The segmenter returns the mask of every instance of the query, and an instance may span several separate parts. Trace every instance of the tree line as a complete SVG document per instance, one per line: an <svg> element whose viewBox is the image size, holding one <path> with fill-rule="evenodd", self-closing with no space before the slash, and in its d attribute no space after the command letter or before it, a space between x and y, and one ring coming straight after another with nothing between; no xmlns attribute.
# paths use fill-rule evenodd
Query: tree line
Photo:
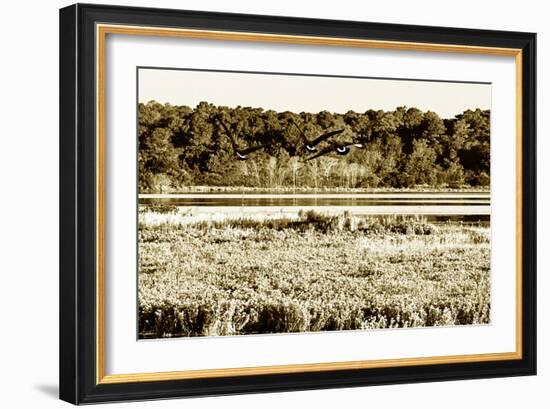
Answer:
<svg viewBox="0 0 550 409"><path fill-rule="evenodd" d="M415 108L399 107L393 111L371 110L361 113L350 111L343 114L324 111L316 113L265 110L261 108L216 106L203 101L194 108L150 101L138 105L138 148L139 188L141 193L157 193L174 192L190 186L241 186L272 189L295 187L325 188L406 188L418 186L458 188L490 185L490 111L477 109L463 112L450 119L440 118L436 113ZM358 143L363 147L352 149L346 157L330 154L308 161L303 138L298 126L310 140L330 130L344 130L329 140L335 143ZM221 122L217 118L221 118L239 147L244 148L265 144L270 145L254 152L245 160L239 160L235 154L235 149Z"/></svg>

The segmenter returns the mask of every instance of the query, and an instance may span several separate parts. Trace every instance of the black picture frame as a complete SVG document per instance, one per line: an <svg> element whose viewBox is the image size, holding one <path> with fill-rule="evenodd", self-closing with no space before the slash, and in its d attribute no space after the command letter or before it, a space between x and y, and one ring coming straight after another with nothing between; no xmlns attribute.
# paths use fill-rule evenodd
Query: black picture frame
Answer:
<svg viewBox="0 0 550 409"><path fill-rule="evenodd" d="M532 33L417 26L223 13L78 4L60 9L60 317L60 399L76 404L116 401L316 389L526 375L536 375L536 97L535 92L536 70L536 35ZM522 199L522 291L521 296L522 326L521 359L425 365L221 377L101 384L97 378L97 244L96 219L97 215L96 72L96 23L290 35L488 47L520 49L522 54Z"/></svg>

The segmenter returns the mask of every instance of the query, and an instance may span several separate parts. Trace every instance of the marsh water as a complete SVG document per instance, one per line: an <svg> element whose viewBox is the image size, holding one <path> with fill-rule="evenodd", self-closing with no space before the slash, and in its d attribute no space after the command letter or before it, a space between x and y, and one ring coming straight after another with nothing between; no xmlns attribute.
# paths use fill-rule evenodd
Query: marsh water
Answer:
<svg viewBox="0 0 550 409"><path fill-rule="evenodd" d="M293 214L301 210L315 210L320 212L335 213L345 211L351 214L364 215L422 215L433 221L445 222L443 221L487 222L490 218L490 193L483 192L440 193L436 192L406 193L397 192L385 193L283 193L198 193L176 194L139 194L139 203L143 205L163 204L176 206L204 214L218 214L252 216L283 214Z"/></svg>

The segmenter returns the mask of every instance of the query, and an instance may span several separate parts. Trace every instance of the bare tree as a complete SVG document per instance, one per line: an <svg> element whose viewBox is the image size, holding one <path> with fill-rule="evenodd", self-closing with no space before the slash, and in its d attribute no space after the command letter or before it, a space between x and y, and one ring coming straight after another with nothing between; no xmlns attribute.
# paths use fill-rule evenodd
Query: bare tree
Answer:
<svg viewBox="0 0 550 409"><path fill-rule="evenodd" d="M254 177L256 180L256 186L260 187L261 185L260 171L256 162L255 161L251 161L253 162L250 162L252 166L252 173Z"/></svg>
<svg viewBox="0 0 550 409"><path fill-rule="evenodd" d="M285 183L284 182L287 172L287 170L280 162L277 167L277 171L276 180L277 186L281 186Z"/></svg>
<svg viewBox="0 0 550 409"><path fill-rule="evenodd" d="M243 185L245 185L250 173L249 171L248 162L244 161L241 161L240 164L242 180L243 180Z"/></svg>
<svg viewBox="0 0 550 409"><path fill-rule="evenodd" d="M338 168L340 176L340 186L341 188L345 188L350 187L351 183L352 173L351 166L346 163L342 161L339 164Z"/></svg>
<svg viewBox="0 0 550 409"><path fill-rule="evenodd" d="M272 189L274 186L274 182L276 178L277 166L277 160L275 157L271 156L268 161L267 164L267 170L268 174L269 186Z"/></svg>
<svg viewBox="0 0 550 409"><path fill-rule="evenodd" d="M313 179L314 183L315 192L316 194L318 186L319 168L318 161L312 161L308 162L309 171Z"/></svg>
<svg viewBox="0 0 550 409"><path fill-rule="evenodd" d="M349 165L349 169L348 174L349 172L349 178L351 186L349 187L355 188L357 185L357 179L359 172L359 165L355 163L351 163L353 164Z"/></svg>
<svg viewBox="0 0 550 409"><path fill-rule="evenodd" d="M296 187L297 175L300 168L301 166L298 157L294 156L290 158L289 163L290 168L292 172L293 182L293 193L296 193Z"/></svg>
<svg viewBox="0 0 550 409"><path fill-rule="evenodd" d="M364 179L367 172L365 166L361 165L359 165L359 176L358 174L359 181L358 179L359 184L362 184Z"/></svg>
<svg viewBox="0 0 550 409"><path fill-rule="evenodd" d="M324 179L325 179L325 185L326 185L332 173L332 169L335 167L338 162L336 159L332 158L325 158L325 160L321 161L320 162L320 169Z"/></svg>

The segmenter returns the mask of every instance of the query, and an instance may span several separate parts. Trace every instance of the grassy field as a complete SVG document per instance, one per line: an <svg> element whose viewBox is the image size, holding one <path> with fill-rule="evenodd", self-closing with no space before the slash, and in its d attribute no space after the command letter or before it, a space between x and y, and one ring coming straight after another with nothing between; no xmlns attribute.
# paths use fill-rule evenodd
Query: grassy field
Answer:
<svg viewBox="0 0 550 409"><path fill-rule="evenodd" d="M298 219L281 218L262 221L250 219L179 223L173 222L149 224L145 215L152 210L141 210L139 227L139 338L229 335L268 333L478 324L490 323L490 244L488 228L456 225L432 225L417 217L384 217L326 216L312 212L300 214Z"/></svg>

